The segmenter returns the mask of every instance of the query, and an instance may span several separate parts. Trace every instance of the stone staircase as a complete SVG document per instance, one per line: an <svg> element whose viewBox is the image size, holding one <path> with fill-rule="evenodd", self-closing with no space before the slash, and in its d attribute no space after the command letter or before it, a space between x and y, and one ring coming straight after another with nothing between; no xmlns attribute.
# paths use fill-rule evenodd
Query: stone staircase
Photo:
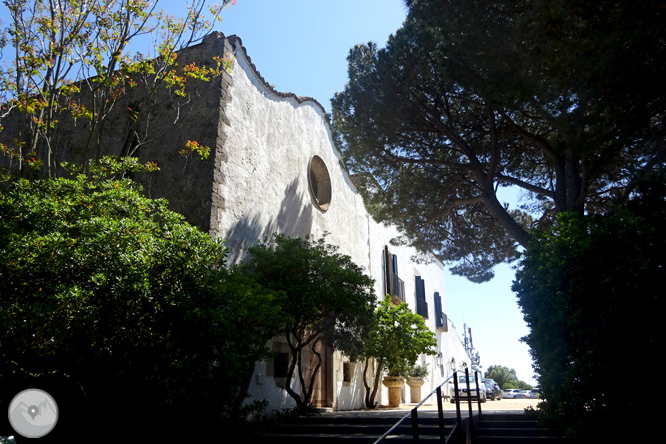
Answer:
<svg viewBox="0 0 666 444"><path fill-rule="evenodd" d="M564 443L566 441L553 435L550 431L542 427L538 424L537 420L523 414L513 413L483 413L477 420L474 429L474 436L473 443L478 444L535 444Z"/></svg>
<svg viewBox="0 0 666 444"><path fill-rule="evenodd" d="M308 443L335 443L342 442L350 444L363 443L372 443L397 423L408 411L357 411L355 412L345 412L325 413L317 416L289 418L282 423L274 427L267 433L258 438L257 443L285 444ZM422 442L439 442L439 430L437 412L419 413L419 434ZM412 443L412 425L411 418L407 418L391 435L386 442L391 443ZM445 433L450 434L455 423L455 418L445 416Z"/></svg>
<svg viewBox="0 0 666 444"><path fill-rule="evenodd" d="M362 411L325 413L316 416L288 418L256 439L255 443L287 444L310 443L372 443L385 433L408 411L402 411ZM475 414L476 421L471 444L506 444L510 443L529 444L565 443L540 426L537 421L521 413L484 413L480 416ZM419 427L420 443L440 442L437 411L419 411ZM412 443L412 433L411 418L407 418L384 442L389 443ZM456 422L454 412L445 412L445 432L448 439ZM465 442L464 436L461 432L459 443Z"/></svg>

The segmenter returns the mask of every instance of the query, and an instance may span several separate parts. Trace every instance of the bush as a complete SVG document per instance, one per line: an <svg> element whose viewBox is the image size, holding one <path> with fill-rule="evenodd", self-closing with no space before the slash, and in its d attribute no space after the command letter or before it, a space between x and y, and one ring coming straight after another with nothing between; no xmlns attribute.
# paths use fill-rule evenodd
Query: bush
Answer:
<svg viewBox="0 0 666 444"><path fill-rule="evenodd" d="M602 216L561 216L555 230L539 237L527 250L513 287L531 332L523 339L530 346L542 395L546 401L542 407L550 423L566 434L582 441L611 439L621 441L620 435L626 433L627 442L639 442L637 431L628 426L632 419L648 418L659 410L654 406L659 390L641 390L641 382L658 381L656 367L650 363L642 364L639 359L626 361L627 356L649 356L664 347L663 335L660 331L663 271L666 266L666 206L662 200L647 205L639 204ZM620 430L616 426L623 423L628 425Z"/></svg>
<svg viewBox="0 0 666 444"><path fill-rule="evenodd" d="M251 376L255 361L264 355L266 342L280 325L275 292L268 291L235 272L225 269L226 247L185 222L181 216L167 209L167 201L142 198L139 187L129 180L91 180L81 174L74 179L51 179L35 181L3 178L0 193L0 384L5 404L23 388L36 387L51 393L59 404L61 414L58 425L46 438L61 440L86 436L85 429L93 424L98 435L100 419L119 434L143 430L152 438L160 430L172 438L181 434L195 435L214 431L224 419L239 415L247 378Z"/></svg>

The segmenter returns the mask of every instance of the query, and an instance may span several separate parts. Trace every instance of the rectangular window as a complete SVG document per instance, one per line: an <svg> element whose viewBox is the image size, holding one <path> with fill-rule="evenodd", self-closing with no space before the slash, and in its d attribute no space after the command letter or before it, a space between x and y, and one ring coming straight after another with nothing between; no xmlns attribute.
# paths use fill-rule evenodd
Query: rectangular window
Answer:
<svg viewBox="0 0 666 444"><path fill-rule="evenodd" d="M344 362L343 365L343 382L351 382L353 373L353 364L349 362Z"/></svg>
<svg viewBox="0 0 666 444"><path fill-rule="evenodd" d="M274 377L279 377L284 378L288 377L289 363L289 354L280 352L275 355L273 363L274 363Z"/></svg>

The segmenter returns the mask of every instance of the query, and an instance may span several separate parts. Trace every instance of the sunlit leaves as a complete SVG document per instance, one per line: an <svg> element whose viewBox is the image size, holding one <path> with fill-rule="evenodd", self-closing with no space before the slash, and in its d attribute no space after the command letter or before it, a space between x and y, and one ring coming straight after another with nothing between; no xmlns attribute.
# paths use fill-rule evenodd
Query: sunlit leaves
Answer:
<svg viewBox="0 0 666 444"><path fill-rule="evenodd" d="M219 59L214 67L193 65L179 66L175 53L202 38L221 17L221 11L231 3L225 0L219 5L207 5L207 0L186 0L182 17L167 14L158 8L160 1L128 0L63 0L55 2L20 0L6 0L12 19L6 31L6 43L13 48L13 63L0 69L3 108L1 116L6 117L12 110L26 116L18 121L20 140L14 142L20 161L25 155L25 151L45 151L42 159L49 174L55 174L59 116L69 115L76 121L89 122L88 129L92 132L99 128L119 99L127 93L147 104L162 90L187 102L187 80L208 81L230 68L230 61ZM134 121L135 131L128 131L126 145L143 143L139 129L146 120L149 113L146 106ZM174 100L176 121L180 103ZM141 46L152 47L147 51L137 52ZM97 138L91 137L86 142L89 146ZM131 151L124 147L125 154Z"/></svg>

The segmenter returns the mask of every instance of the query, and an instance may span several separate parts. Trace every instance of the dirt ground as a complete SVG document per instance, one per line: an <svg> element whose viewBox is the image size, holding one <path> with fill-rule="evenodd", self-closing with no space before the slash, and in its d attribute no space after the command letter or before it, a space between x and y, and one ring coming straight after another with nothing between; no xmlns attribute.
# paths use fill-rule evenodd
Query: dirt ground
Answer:
<svg viewBox="0 0 666 444"><path fill-rule="evenodd" d="M503 400L493 401L489 400L486 402L481 404L482 411L507 410L523 410L529 407L536 408L536 407L540 399L501 399ZM443 410L455 410L455 404L445 400L443 403ZM437 407L436 403L432 404L425 404L419 408L419 410L424 409L425 410L436 409ZM416 404L402 404L400 408L407 410L412 409ZM460 402L461 409L468 409L468 406L466 402ZM473 402L473 408L475 412L478 407L477 403Z"/></svg>

